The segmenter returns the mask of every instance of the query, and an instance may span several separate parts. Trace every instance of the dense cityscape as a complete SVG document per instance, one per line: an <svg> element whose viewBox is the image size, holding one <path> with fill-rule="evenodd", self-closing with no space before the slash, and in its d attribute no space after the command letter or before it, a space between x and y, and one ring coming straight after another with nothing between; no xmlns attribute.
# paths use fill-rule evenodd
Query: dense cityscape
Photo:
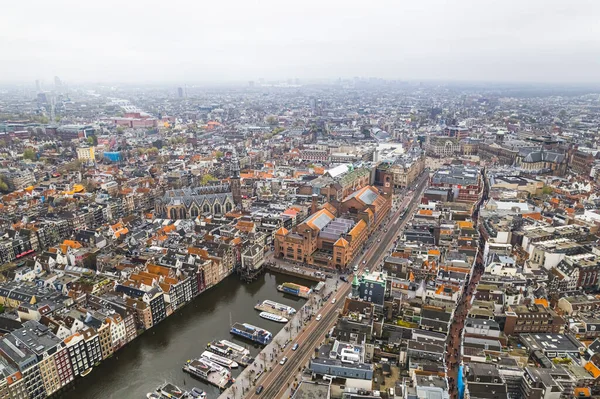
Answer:
<svg viewBox="0 0 600 399"><path fill-rule="evenodd" d="M0 398L241 398L536 399L591 398L600 394L600 253L598 230L600 223L599 93L588 90L536 86L441 84L359 78L313 83L298 79L249 81L244 87L72 85L58 78L0 89L0 229Z"/></svg>

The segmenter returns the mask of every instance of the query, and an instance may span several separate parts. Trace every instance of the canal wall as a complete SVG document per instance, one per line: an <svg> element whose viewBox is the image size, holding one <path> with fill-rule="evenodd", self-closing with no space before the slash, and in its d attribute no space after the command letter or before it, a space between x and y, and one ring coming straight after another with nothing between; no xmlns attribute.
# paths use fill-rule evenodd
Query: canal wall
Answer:
<svg viewBox="0 0 600 399"><path fill-rule="evenodd" d="M221 393L218 399L228 399L243 398L249 393L255 391L257 377L265 373L276 372L276 367L280 360L281 346L289 344L302 330L304 323L303 318L310 313L306 309L308 301L302 308L298 310L286 325L275 335L270 343L264 347L260 353L256 356L253 364L247 367L237 376L233 385Z"/></svg>
<svg viewBox="0 0 600 399"><path fill-rule="evenodd" d="M276 264L271 263L266 266L267 270L273 271L278 273L292 276L312 281L317 282L325 281L326 279L323 277L318 277L312 274L305 272L299 271L295 271L287 267Z"/></svg>

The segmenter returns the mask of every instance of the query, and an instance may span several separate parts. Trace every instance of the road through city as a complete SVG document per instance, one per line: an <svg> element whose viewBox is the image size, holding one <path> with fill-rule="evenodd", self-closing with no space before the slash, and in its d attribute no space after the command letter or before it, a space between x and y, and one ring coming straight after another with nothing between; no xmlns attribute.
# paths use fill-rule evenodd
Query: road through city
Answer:
<svg viewBox="0 0 600 399"><path fill-rule="evenodd" d="M297 351L292 350L292 344L286 346L278 358L287 357L288 361L283 365L276 363L273 370L257 381L256 386L263 385L264 389L258 396L254 390L246 398L257 398L278 399L284 397L298 374L313 354L315 350L324 339L326 334L335 323L338 315L337 311L343 304L343 300L351 291L351 279L339 286L337 292L331 296L336 299L335 304L328 300L319 311L322 316L320 322L313 318L303 329L295 339L299 346ZM411 214L420 201L421 195L427 185L428 173L424 173L412 195L405 197L395 211L387 220L386 224L380 228L373 239L372 244L358 260L359 271L367 270L375 270L381 263L396 240L396 235L403 229ZM406 210L399 225L395 225L401 215Z"/></svg>

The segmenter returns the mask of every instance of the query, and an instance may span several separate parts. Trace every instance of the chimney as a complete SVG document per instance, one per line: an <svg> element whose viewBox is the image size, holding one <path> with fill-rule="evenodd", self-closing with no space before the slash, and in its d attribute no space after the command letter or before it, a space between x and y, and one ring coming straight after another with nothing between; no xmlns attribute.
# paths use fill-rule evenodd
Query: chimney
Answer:
<svg viewBox="0 0 600 399"><path fill-rule="evenodd" d="M317 212L318 210L318 196L317 194L313 194L312 196L311 209L311 215Z"/></svg>

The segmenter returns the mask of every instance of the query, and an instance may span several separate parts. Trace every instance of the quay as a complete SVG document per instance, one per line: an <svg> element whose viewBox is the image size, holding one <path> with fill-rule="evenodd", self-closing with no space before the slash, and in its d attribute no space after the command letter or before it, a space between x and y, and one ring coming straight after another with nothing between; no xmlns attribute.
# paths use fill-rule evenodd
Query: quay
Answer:
<svg viewBox="0 0 600 399"><path fill-rule="evenodd" d="M264 266L267 270L275 272L282 274L300 278L316 282L325 281L325 277L319 277L314 275L314 273L308 273L303 269L295 270L290 266L281 266L276 263L269 263Z"/></svg>

